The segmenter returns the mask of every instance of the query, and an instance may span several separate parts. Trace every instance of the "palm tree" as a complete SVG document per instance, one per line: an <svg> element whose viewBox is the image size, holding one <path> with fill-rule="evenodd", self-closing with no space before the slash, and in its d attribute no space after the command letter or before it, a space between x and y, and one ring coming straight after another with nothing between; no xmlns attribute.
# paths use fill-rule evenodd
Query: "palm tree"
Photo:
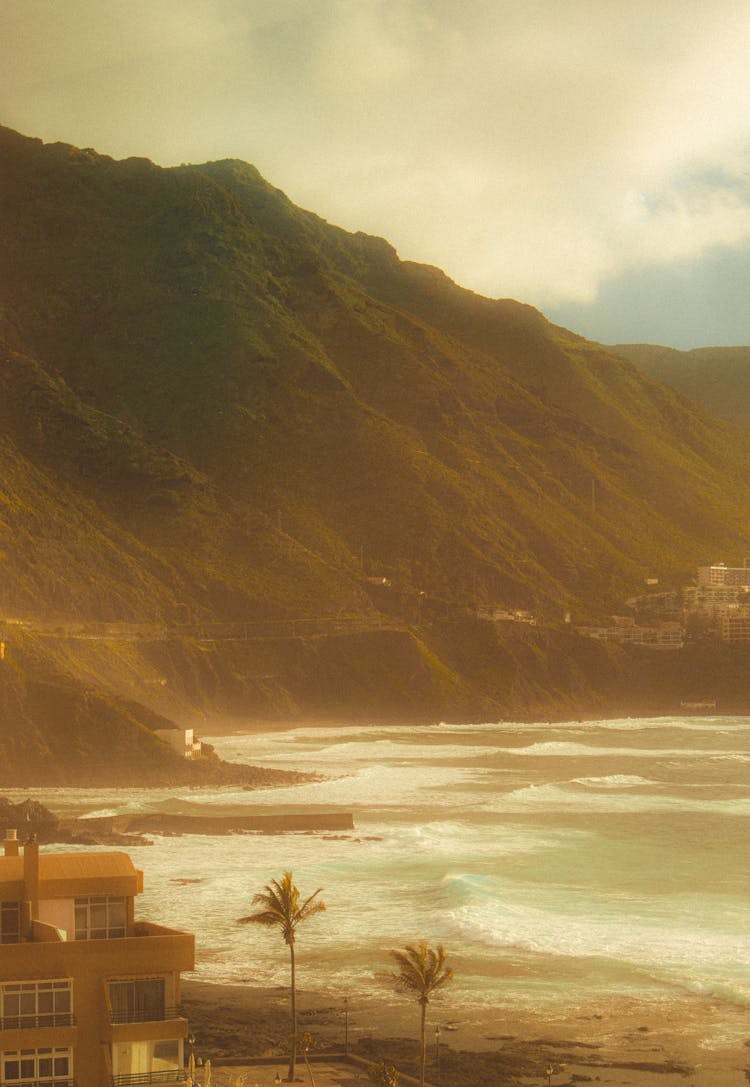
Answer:
<svg viewBox="0 0 750 1087"><path fill-rule="evenodd" d="M420 1040L421 1044L420 1059L420 1087L424 1087L426 1055L426 1014L427 1006L433 993L442 988L453 978L453 970L446 965L446 956L442 944L435 952L424 941L417 946L410 945L401 950L393 950L389 952L399 966L398 972L391 975L396 986L416 998L421 1008Z"/></svg>
<svg viewBox="0 0 750 1087"><path fill-rule="evenodd" d="M323 901L313 901L323 888L318 888L300 905L300 890L294 885L292 873L288 871L283 873L280 880L272 880L262 891L253 896L252 904L261 907L257 911L238 920L240 924L255 923L269 927L278 927L290 951L291 983L291 1049L288 1080L293 1081L295 1077L297 1038L295 938L297 925L327 908Z"/></svg>

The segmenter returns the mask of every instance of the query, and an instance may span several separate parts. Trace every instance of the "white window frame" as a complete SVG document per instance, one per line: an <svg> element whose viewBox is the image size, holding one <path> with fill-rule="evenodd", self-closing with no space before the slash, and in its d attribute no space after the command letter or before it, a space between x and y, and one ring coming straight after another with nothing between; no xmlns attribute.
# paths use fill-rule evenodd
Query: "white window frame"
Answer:
<svg viewBox="0 0 750 1087"><path fill-rule="evenodd" d="M52 979L25 981L6 981L0 983L0 1029L22 1029L61 1025L70 1025L73 1021L73 980L69 978L54 978ZM6 1011L6 998L18 997L19 1008L16 1013ZM48 1011L40 1008L40 997L49 993L52 997L52 1009ZM33 996L33 1010L25 1011L21 1010L21 998L25 997ZM69 1005L62 1011L55 1008L57 993L66 995L68 999L60 1002Z"/></svg>
<svg viewBox="0 0 750 1087"><path fill-rule="evenodd" d="M104 896L93 896L77 897L74 902L74 924L75 940L109 939L126 937L127 933L127 906L128 900L126 896ZM92 912L94 908L99 909L104 908L104 925L91 925ZM116 923L112 920L111 914L115 907L121 907L123 920ZM79 911L85 910L85 925L79 924Z"/></svg>
<svg viewBox="0 0 750 1087"><path fill-rule="evenodd" d="M0 1085L60 1083L73 1082L73 1047L49 1047L45 1048L6 1051L0 1054ZM18 1064L18 1075L9 1075L9 1067ZM66 1061L64 1071L56 1071L56 1064ZM50 1072L48 1075L41 1062L50 1061Z"/></svg>

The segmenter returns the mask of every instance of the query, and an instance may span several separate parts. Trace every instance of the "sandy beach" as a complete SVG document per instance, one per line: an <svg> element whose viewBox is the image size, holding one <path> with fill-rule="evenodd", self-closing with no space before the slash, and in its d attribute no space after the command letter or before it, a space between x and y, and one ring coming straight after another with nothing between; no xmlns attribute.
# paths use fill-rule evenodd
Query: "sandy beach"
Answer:
<svg viewBox="0 0 750 1087"><path fill-rule="evenodd" d="M428 1026L429 1054L428 1080L446 1087L529 1085L547 1083L546 1067L553 1067L552 1087L592 1082L605 1087L743 1087L750 1081L750 1031L743 1010L695 998L680 999L665 1005L620 1001L591 1014L580 1014L572 1008L567 1019L534 1018L499 1008L453 1006L448 998L430 1005ZM215 1062L230 1059L239 1067L245 1057L283 1058L289 1026L289 1006L287 989L221 985L186 979L183 983L183 1008L196 1039L196 1053ZM372 1060L386 1059L407 1074L417 1069L418 1008L404 997L384 995L349 996L349 1051ZM299 1029L310 1033L319 1052L345 1050L344 998L340 993L303 991L298 996ZM438 1077L434 1029L440 1023L440 1068Z"/></svg>

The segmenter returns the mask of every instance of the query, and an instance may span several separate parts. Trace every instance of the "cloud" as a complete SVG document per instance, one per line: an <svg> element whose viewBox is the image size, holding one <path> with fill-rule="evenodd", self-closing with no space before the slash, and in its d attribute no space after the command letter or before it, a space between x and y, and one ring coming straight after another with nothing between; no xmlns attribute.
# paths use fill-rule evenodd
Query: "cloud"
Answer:
<svg viewBox="0 0 750 1087"><path fill-rule="evenodd" d="M708 251L695 261L656 263L620 273L601 283L597 299L590 304L565 301L548 308L548 316L557 323L604 343L646 342L669 345L683 349L704 346L750 345L750 313L747 307L747 285L750 280L750 249L717 247Z"/></svg>
<svg viewBox="0 0 750 1087"><path fill-rule="evenodd" d="M162 0L157 4L142 0L109 0L105 6L90 0L76 0L62 4L49 0L5 0L0 14L6 46L3 57L4 81L19 88L36 86L45 81L62 81L73 75L126 65L130 62L198 49L213 49L232 29L232 20L217 19L210 6L192 0Z"/></svg>
<svg viewBox="0 0 750 1087"><path fill-rule="evenodd" d="M113 155L145 154L164 164L232 156L252 161L295 201L346 227L386 235L405 257L438 264L459 281L486 294L518 297L541 306L593 301L603 285L640 268L696 261L718 247L739 248L749 245L748 151L750 25L745 0L634 0L625 6L618 0L475 0L474 4L445 0L207 0L109 0L6 0L0 11L6 44L2 79L7 122L31 134L90 145Z"/></svg>
<svg viewBox="0 0 750 1087"><path fill-rule="evenodd" d="M705 8L694 4L620 5L582 3L473 5L468 13L452 4L434 5L393 5L367 2L337 7L337 20L319 23L310 43L313 96L326 104L319 131L296 134L316 167L304 181L292 178L295 195L337 221L388 235L406 255L440 264L462 282L490 294L514 294L543 303L565 297L591 300L605 277L646 262L690 259L715 246L747 243L747 207L741 192L695 190L694 178L727 171L727 163L746 163L748 24L737 4L713 5L707 27Z"/></svg>

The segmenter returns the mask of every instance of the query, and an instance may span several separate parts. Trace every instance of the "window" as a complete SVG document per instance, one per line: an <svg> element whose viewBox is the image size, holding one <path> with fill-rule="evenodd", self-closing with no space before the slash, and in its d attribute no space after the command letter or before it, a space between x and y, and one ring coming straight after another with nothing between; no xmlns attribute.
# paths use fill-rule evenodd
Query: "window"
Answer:
<svg viewBox="0 0 750 1087"><path fill-rule="evenodd" d="M153 1046L152 1072L168 1073L172 1070L178 1070L182 1068L183 1060L181 1046L179 1040L166 1040L164 1041L154 1041Z"/></svg>
<svg viewBox="0 0 750 1087"><path fill-rule="evenodd" d="M113 1043L112 1049L113 1087L137 1087L144 1084L163 1084L184 1083L185 1077L182 1040L153 1040Z"/></svg>
<svg viewBox="0 0 750 1087"><path fill-rule="evenodd" d="M142 1022L158 1021L167 1018L167 1010L165 1006L165 982L163 978L143 978L109 983L109 996L113 1023Z"/></svg>
<svg viewBox="0 0 750 1087"><path fill-rule="evenodd" d="M3 901L0 905L0 943L16 943L20 942L21 925L21 903L13 901Z"/></svg>
<svg viewBox="0 0 750 1087"><path fill-rule="evenodd" d="M17 1084L32 1083L40 1086L72 1079L72 1050L68 1047L63 1047L3 1052L1 1070L3 1084Z"/></svg>
<svg viewBox="0 0 750 1087"><path fill-rule="evenodd" d="M127 913L125 897L99 896L75 899L75 940L102 939L124 937L126 933Z"/></svg>
<svg viewBox="0 0 750 1087"><path fill-rule="evenodd" d="M0 987L0 1029L10 1030L46 1026L66 1026L72 1024L72 981L68 979L48 981L3 983Z"/></svg>

